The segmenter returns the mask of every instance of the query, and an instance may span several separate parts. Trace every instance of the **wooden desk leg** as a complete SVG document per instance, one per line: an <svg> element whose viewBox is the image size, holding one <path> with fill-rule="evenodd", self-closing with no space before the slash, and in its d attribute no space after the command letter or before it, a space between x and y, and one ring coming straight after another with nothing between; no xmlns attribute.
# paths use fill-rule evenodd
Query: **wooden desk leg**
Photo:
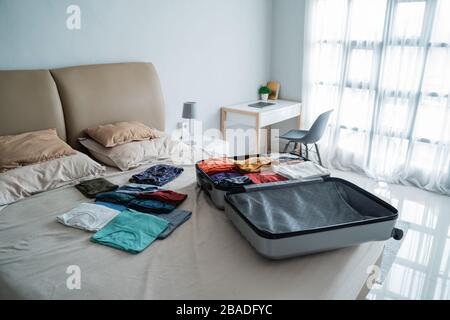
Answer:
<svg viewBox="0 0 450 320"><path fill-rule="evenodd" d="M222 138L225 142L226 140L226 130L227 112L225 110L221 110L221 128Z"/></svg>
<svg viewBox="0 0 450 320"><path fill-rule="evenodd" d="M267 138L266 136L267 142L267 153L270 154L271 154L272 150L272 142L271 138L272 138L271 134L272 126L270 125L266 128L266 132Z"/></svg>
<svg viewBox="0 0 450 320"><path fill-rule="evenodd" d="M257 114L256 117L256 151L255 155L259 154L260 152L261 133L260 120L260 114Z"/></svg>
<svg viewBox="0 0 450 320"><path fill-rule="evenodd" d="M300 131L301 127L301 116L300 114L297 118L297 127ZM298 150L296 150L301 157L302 155L302 145L300 142Z"/></svg>

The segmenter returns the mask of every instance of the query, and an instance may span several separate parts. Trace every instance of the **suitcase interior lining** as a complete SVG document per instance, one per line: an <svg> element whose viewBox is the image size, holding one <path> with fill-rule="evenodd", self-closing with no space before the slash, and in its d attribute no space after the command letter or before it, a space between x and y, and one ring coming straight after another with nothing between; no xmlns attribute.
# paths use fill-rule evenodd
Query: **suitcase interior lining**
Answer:
<svg viewBox="0 0 450 320"><path fill-rule="evenodd" d="M397 215L395 208L389 208L386 203L381 204L382 200L376 201L375 197L370 197L358 188L338 179L330 179L325 181L301 184L284 188L265 189L261 190L232 194L227 198L235 208L252 224L259 230L273 234L284 234L298 232L373 220L390 217L394 219Z"/></svg>

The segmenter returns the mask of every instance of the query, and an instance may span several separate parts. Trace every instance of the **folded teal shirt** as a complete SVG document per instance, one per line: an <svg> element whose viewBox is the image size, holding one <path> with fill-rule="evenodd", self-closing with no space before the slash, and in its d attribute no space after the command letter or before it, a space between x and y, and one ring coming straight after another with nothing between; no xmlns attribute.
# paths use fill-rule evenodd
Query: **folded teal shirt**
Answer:
<svg viewBox="0 0 450 320"><path fill-rule="evenodd" d="M96 201L113 203L122 205L127 206L130 202L136 198L134 195L127 194L116 192L104 192L106 193L101 193L96 195Z"/></svg>
<svg viewBox="0 0 450 320"><path fill-rule="evenodd" d="M127 210L122 212L117 216L106 226L91 237L91 241L97 243L108 246L135 254L142 252L144 250L159 237L160 234L165 231L170 222L152 215L145 214L134 211Z"/></svg>

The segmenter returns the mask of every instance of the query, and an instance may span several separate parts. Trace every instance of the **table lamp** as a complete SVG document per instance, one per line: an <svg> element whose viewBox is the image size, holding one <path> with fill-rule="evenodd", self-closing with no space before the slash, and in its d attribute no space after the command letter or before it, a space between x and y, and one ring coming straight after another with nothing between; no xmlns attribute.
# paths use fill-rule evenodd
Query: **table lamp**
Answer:
<svg viewBox="0 0 450 320"><path fill-rule="evenodd" d="M189 120L189 140L188 144L192 145L194 143L191 138L192 138L192 120L197 118L196 117L196 102L185 102L183 106L183 110L182 117L184 119Z"/></svg>

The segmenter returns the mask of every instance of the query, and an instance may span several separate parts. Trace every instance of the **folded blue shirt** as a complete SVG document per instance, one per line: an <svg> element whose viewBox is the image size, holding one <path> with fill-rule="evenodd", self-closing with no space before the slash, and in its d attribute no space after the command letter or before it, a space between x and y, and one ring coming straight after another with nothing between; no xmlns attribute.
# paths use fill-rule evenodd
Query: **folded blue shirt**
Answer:
<svg viewBox="0 0 450 320"><path fill-rule="evenodd" d="M158 217L163 219L169 222L169 224L166 230L161 233L157 239L162 240L166 238L171 234L180 226L188 220L189 220L192 214L191 212L183 210L175 210L168 214L161 214L156 217Z"/></svg>
<svg viewBox="0 0 450 320"><path fill-rule="evenodd" d="M164 213L169 213L173 211L176 207L175 205L170 204L155 200L146 200L136 199L129 202L128 207L128 208L144 213L155 213L159 214Z"/></svg>
<svg viewBox="0 0 450 320"><path fill-rule="evenodd" d="M176 178L183 173L184 169L176 167L170 165L160 164L161 165L156 165L152 167L141 173L134 175L130 178L130 182L138 184L147 184L159 186L162 186L172 181Z"/></svg>
<svg viewBox="0 0 450 320"><path fill-rule="evenodd" d="M169 225L168 221L157 217L153 215L145 214L136 211L126 210L117 215L110 223L91 237L92 242L108 246L131 253L136 254L141 252L157 239L162 232L166 230Z"/></svg>
<svg viewBox="0 0 450 320"><path fill-rule="evenodd" d="M132 195L136 195L140 193L144 193L155 192L161 190L161 188L157 186L153 185L141 184L136 184L132 183L119 187L116 191L116 192L128 194Z"/></svg>
<svg viewBox="0 0 450 320"><path fill-rule="evenodd" d="M109 202L96 201L95 204L107 207L111 209L116 210L120 212L128 210L127 209L127 207L123 205L111 203Z"/></svg>

